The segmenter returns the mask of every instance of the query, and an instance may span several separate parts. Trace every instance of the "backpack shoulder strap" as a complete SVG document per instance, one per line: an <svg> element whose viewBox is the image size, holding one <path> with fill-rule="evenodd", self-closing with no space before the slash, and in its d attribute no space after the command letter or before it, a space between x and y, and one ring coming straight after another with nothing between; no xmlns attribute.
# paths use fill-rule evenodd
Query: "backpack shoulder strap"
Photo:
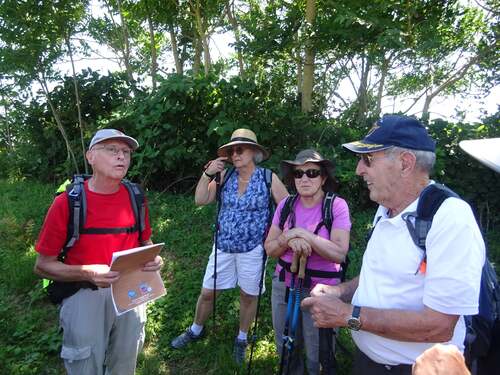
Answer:
<svg viewBox="0 0 500 375"><path fill-rule="evenodd" d="M322 208L322 220L329 234L330 234L333 222L334 217L333 219L332 209L334 201L336 197L336 194L332 192L327 192L323 201Z"/></svg>
<svg viewBox="0 0 500 375"><path fill-rule="evenodd" d="M129 194L134 215L137 229L139 234L139 243L142 244L142 233L145 228L145 214L146 216L145 207L145 196L144 191L139 184L133 183L126 179L123 179L122 182L126 188Z"/></svg>
<svg viewBox="0 0 500 375"><path fill-rule="evenodd" d="M460 198L455 192L443 185L435 183L428 186L421 192L416 212L410 212L402 215L403 220L405 221L411 236L415 244L425 252L427 248L425 244L427 235L431 227L434 216L443 202L450 197Z"/></svg>
<svg viewBox="0 0 500 375"><path fill-rule="evenodd" d="M220 185L220 189L222 189L225 184L229 179L235 171L235 167L230 167L232 168L227 169L224 175L224 177L222 183Z"/></svg>
<svg viewBox="0 0 500 375"><path fill-rule="evenodd" d="M264 168L264 178L268 193L269 202L268 206L269 210L269 225L272 220L272 215L276 207L276 204L273 197L272 192L272 177L273 173L272 170L268 169L269 168Z"/></svg>
<svg viewBox="0 0 500 375"><path fill-rule="evenodd" d="M86 219L86 196L84 186L84 182L88 177L84 175L74 175L71 183L66 185L66 192L68 200L69 212L66 242L58 256L59 261L64 262L68 251L76 242L79 238L80 230L84 226Z"/></svg>
<svg viewBox="0 0 500 375"><path fill-rule="evenodd" d="M282 231L284 228L284 226L287 220L298 197L298 194L292 194L294 195L289 195L286 199L284 204L280 213L279 223L279 227Z"/></svg>

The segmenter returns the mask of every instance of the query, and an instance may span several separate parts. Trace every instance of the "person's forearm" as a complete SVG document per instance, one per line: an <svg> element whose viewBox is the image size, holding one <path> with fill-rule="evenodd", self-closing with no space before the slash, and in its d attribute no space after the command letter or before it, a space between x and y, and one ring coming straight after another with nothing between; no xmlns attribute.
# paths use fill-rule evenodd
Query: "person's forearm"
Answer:
<svg viewBox="0 0 500 375"><path fill-rule="evenodd" d="M288 246L286 241L284 241L284 237L281 233L276 239L266 241L264 246L266 251L266 254L271 257L276 258L280 257L286 250Z"/></svg>
<svg viewBox="0 0 500 375"><path fill-rule="evenodd" d="M414 311L390 309L377 309L366 307L362 307L360 317L362 325L362 330L394 340L412 342L446 342L451 340L458 316L443 314L427 308L421 311Z"/></svg>
<svg viewBox="0 0 500 375"><path fill-rule="evenodd" d="M336 286L340 291L340 299L346 303L350 303L355 292L358 287L359 281L359 276L340 284Z"/></svg>
<svg viewBox="0 0 500 375"><path fill-rule="evenodd" d="M205 172L203 172L197 184L195 192L195 204L198 205L204 205L210 203L210 194L209 185L212 180L207 176Z"/></svg>
<svg viewBox="0 0 500 375"><path fill-rule="evenodd" d="M345 259L348 250L348 246L343 247L340 245L330 240L324 238L311 232L307 232L307 234L304 239L307 241L316 253L325 259L332 261L336 263L342 263Z"/></svg>
<svg viewBox="0 0 500 375"><path fill-rule="evenodd" d="M70 281L89 281L89 270L83 265L68 265L61 262L54 262L39 264L38 261L35 267L35 273L40 276L46 278L57 281L69 282Z"/></svg>

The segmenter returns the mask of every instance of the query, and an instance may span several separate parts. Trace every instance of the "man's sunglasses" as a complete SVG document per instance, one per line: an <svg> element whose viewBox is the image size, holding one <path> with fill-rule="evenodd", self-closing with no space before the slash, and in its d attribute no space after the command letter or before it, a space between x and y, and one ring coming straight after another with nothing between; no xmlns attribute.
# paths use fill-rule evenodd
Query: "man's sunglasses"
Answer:
<svg viewBox="0 0 500 375"><path fill-rule="evenodd" d="M245 147L241 146L236 146L238 147L229 147L227 150L227 155L231 156L235 151L237 155L241 155L245 151Z"/></svg>
<svg viewBox="0 0 500 375"><path fill-rule="evenodd" d="M321 169L309 169L305 171L304 171L300 169L296 169L293 171L293 175L295 179L299 179L303 177L304 173L308 178L316 178L320 176L321 174Z"/></svg>
<svg viewBox="0 0 500 375"><path fill-rule="evenodd" d="M362 160L366 167L370 167L374 158L375 157L371 154L357 154L358 157Z"/></svg>

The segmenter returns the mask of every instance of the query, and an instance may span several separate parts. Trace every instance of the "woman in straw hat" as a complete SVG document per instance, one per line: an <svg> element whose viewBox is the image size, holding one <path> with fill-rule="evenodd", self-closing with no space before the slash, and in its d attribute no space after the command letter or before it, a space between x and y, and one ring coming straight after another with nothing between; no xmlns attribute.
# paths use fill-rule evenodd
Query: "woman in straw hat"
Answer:
<svg viewBox="0 0 500 375"><path fill-rule="evenodd" d="M294 160L283 160L282 169L285 180L297 193L296 199L289 198L290 212L282 215L287 198L280 202L275 212L271 227L265 243L265 248L268 255L279 259L272 283L272 310L276 344L278 353L282 354L283 336L287 312L286 289L290 288L292 276L290 270L290 264L294 255L307 257L306 275L300 299L307 297L311 289L318 283L333 285L340 283L341 267L340 263L344 262L349 246L349 238L351 225L348 206L345 200L335 195L331 207L325 205L331 212L333 219L330 232L326 227L323 215L323 202L327 192L333 192L336 184L332 174L334 166L332 162L324 158L315 150L308 149L299 152ZM304 374L304 366L301 349L305 349L307 360L306 364L309 375L319 374L319 331L316 327L308 310L300 311L293 351L284 364L291 374Z"/></svg>
<svg viewBox="0 0 500 375"><path fill-rule="evenodd" d="M256 311L264 250L262 245L270 213L270 200L278 202L288 195L286 188L276 175L256 165L269 157L268 151L258 143L255 133L247 129L237 129L232 135L229 143L225 144L218 149L218 158L208 163L196 187L195 198L196 205L205 205L215 201L217 185L215 179L218 172L223 183L221 190L221 207L218 217L217 241L208 262L201 292L198 298L194 322L186 331L171 342L172 347L179 349L191 342L202 337L204 324L212 311L214 296L214 280L215 246L217 246L216 282L215 291L233 288L238 284L240 288L240 330L235 342L233 354L236 362L241 364L245 357L247 342L247 333ZM234 168L225 169L225 162L232 163ZM266 179L266 172L271 186L270 193Z"/></svg>

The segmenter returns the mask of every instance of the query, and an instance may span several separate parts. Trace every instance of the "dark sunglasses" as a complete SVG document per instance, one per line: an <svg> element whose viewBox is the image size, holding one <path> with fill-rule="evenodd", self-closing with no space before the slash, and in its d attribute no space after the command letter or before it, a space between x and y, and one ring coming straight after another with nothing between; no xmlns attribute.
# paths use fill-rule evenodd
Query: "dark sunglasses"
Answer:
<svg viewBox="0 0 500 375"><path fill-rule="evenodd" d="M305 171L304 171L300 169L296 169L293 171L293 175L295 179L299 179L303 177L304 173L308 178L316 178L320 176L321 174L321 169L309 169Z"/></svg>
<svg viewBox="0 0 500 375"><path fill-rule="evenodd" d="M239 146L235 147L229 147L227 150L227 155L231 156L235 151L237 155L241 155L245 151L245 147Z"/></svg>
<svg viewBox="0 0 500 375"><path fill-rule="evenodd" d="M374 156L370 154L357 154L358 157L362 160L365 165L365 166L370 167L372 163Z"/></svg>

